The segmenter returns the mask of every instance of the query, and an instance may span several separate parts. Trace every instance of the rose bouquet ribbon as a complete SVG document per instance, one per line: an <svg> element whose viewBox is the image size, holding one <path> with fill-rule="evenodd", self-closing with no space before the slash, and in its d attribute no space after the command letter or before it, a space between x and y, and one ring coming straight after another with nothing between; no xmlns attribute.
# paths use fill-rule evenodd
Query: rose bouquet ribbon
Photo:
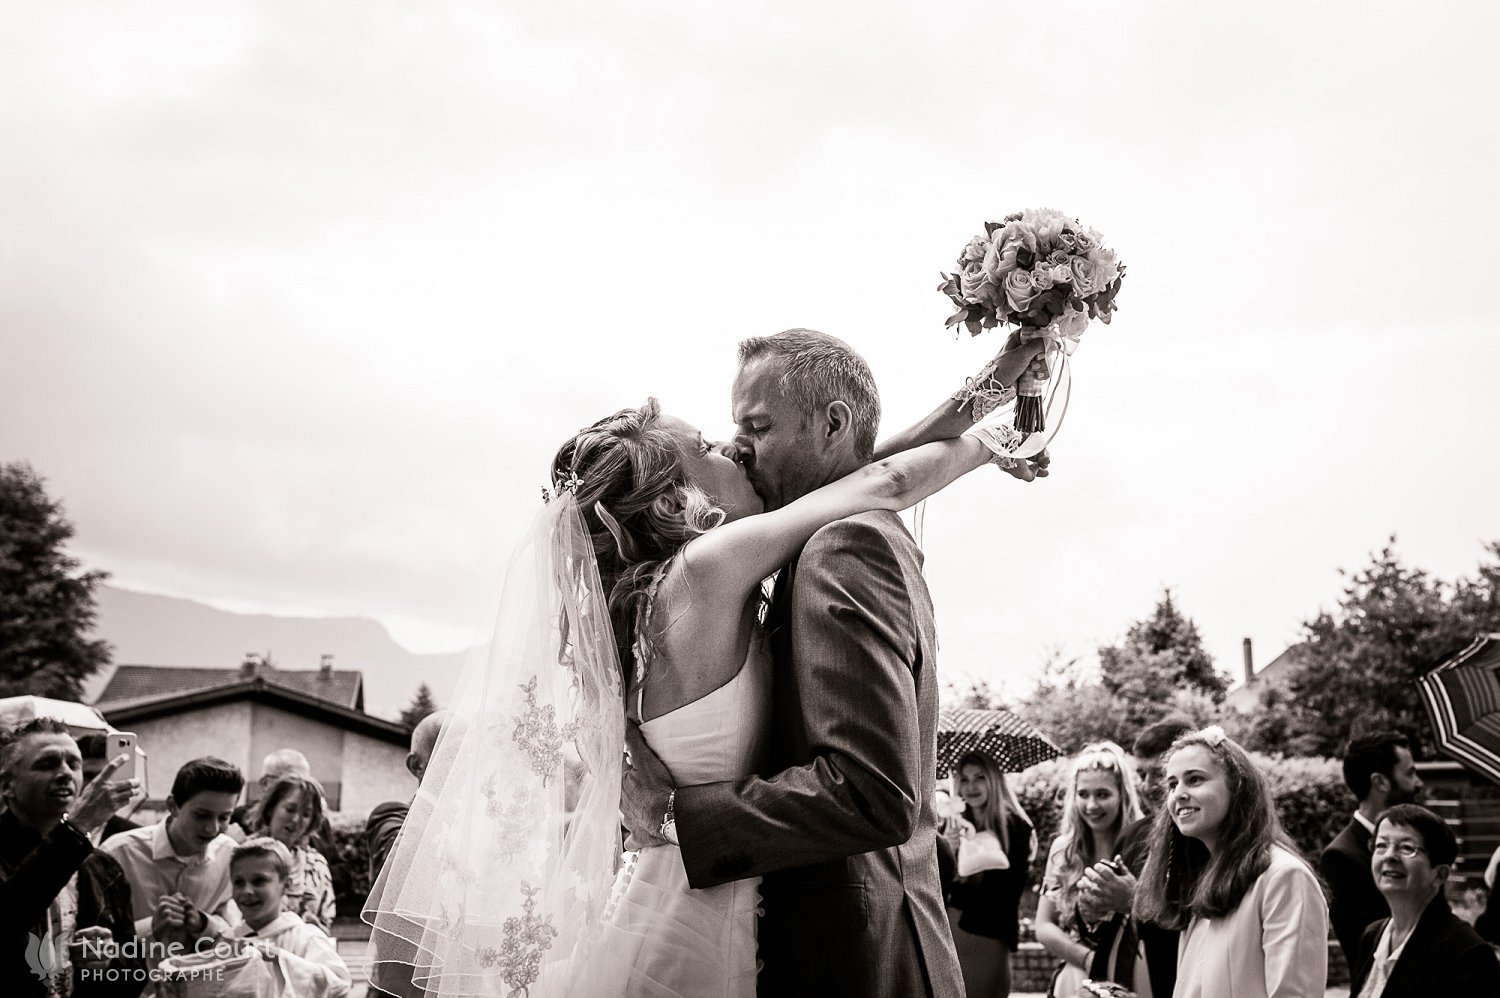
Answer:
<svg viewBox="0 0 1500 998"><path fill-rule="evenodd" d="M963 325L973 335L998 326L1017 326L1001 353L954 398L962 404L971 403L975 421L1015 398L1014 428L1026 437L1045 431L1045 384L1060 367L1062 384L1054 388L1054 398L1060 393L1065 412L1067 393L1067 361L1091 319L1109 324L1126 267L1099 233L1058 211L1042 207L1008 215L1000 222L986 222L984 234L973 237L958 256L958 272L944 275L939 288L958 307L945 326ZM1036 354L1012 384L1007 378L1020 350ZM1045 447L1045 441L1024 448L1034 453Z"/></svg>

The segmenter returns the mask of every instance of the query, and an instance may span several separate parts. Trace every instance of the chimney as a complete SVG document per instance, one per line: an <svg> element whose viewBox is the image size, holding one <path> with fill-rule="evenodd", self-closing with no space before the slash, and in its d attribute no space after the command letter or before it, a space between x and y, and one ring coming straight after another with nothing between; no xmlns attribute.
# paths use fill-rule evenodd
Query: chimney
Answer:
<svg viewBox="0 0 1500 998"><path fill-rule="evenodd" d="M1252 643L1251 638L1247 637L1243 639L1242 647L1243 649L1243 657L1244 679L1247 686L1252 683L1255 675L1254 671L1252 651Z"/></svg>
<svg viewBox="0 0 1500 998"><path fill-rule="evenodd" d="M260 657L257 653L251 652L245 654L240 667L240 674L242 679L247 679L254 678L259 670L260 664Z"/></svg>
<svg viewBox="0 0 1500 998"><path fill-rule="evenodd" d="M320 656L320 673L322 678L330 678L333 670L333 654L325 653Z"/></svg>

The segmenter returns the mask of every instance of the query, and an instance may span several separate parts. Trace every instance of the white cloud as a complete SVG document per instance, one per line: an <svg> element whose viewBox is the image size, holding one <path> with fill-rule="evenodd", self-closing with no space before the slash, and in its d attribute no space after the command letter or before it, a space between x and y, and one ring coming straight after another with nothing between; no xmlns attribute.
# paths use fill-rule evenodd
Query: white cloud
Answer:
<svg viewBox="0 0 1500 998"><path fill-rule="evenodd" d="M1029 670L1051 644L1082 652L1119 635L1170 584L1231 672L1248 633L1266 661L1392 530L1413 562L1447 575L1469 571L1493 528L1500 481L1484 457L1499 411L1488 386L1497 362L1484 277L1496 269L1494 16L1469 5L1432 5L1418 21L1366 3L1226 10L1186 4L1072 4L1018 12L993 6L629 4L57 4L26 6L0 28L0 125L12 139L0 171L0 327L7 370L0 400L0 455L30 458L68 505L87 558L144 587L254 606L376 615L428 643L482 622L509 544L526 524L553 448L573 429L651 392L713 434L726 428L733 344L741 336L806 324L845 336L866 352L885 391L888 431L925 410L996 345L945 334L936 277L983 219L1035 203L1067 208L1107 232L1131 266L1116 325L1091 329L1077 357L1077 393L1052 480L1027 491L983 475L932 502L928 561L943 628L945 669L979 669L998 644L1006 670Z"/></svg>

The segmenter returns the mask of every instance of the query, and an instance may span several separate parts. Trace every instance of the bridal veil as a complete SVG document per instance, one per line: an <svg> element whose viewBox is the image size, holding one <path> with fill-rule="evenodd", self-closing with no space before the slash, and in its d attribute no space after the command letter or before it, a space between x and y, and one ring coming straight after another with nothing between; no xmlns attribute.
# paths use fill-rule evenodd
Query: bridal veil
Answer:
<svg viewBox="0 0 1500 998"><path fill-rule="evenodd" d="M619 802L624 723L618 657L593 550L570 489L544 505L506 571L499 609L488 645L472 654L400 836L371 892L362 917L371 924L371 982L400 995L409 980L432 996L486 995L537 998L566 995L604 924L620 850Z"/></svg>

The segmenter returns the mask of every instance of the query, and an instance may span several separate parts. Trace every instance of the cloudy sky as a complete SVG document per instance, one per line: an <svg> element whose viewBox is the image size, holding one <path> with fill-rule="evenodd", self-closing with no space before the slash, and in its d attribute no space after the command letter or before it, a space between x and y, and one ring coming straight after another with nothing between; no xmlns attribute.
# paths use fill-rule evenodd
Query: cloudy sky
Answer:
<svg viewBox="0 0 1500 998"><path fill-rule="evenodd" d="M1500 90L1490 48L1500 20L1489 4L1253 4L574 3L83 3L3 1L0 49L0 460L29 459L77 524L76 553L122 585L242 609L374 616L417 651L459 647L485 622L508 550L531 516L552 450L575 428L651 393L712 436L726 433L735 341L799 324L843 336L866 354L883 389L888 433L924 412L999 346L946 332L937 278L983 221L1030 205L1059 207L1103 231L1130 266L1115 324L1090 328L1075 359L1074 399L1048 481L1024 488L992 472L973 475L929 504L925 538L947 676L986 675L1022 690L1049 648L1084 656L1120 635L1170 585L1224 669L1237 673L1243 636L1267 662L1392 532L1405 559L1448 578L1474 571L1484 541L1500 538L1494 294L1500 261Z"/></svg>

